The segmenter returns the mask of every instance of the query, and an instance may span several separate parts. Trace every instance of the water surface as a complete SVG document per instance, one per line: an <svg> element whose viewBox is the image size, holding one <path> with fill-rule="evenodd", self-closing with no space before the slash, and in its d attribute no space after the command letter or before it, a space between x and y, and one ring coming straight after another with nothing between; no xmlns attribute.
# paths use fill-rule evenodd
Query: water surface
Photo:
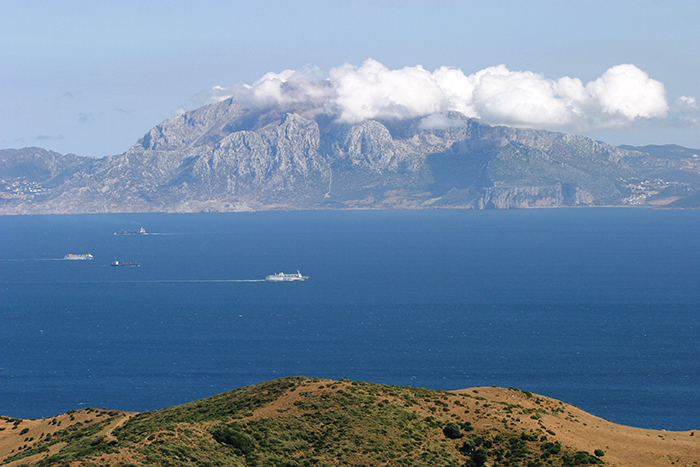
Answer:
<svg viewBox="0 0 700 467"><path fill-rule="evenodd" d="M133 214L0 217L0 414L25 418L44 417L83 407L144 411L179 404L254 383L291 375L350 379L442 389L457 389L481 385L515 387L557 398L612 421L633 426L675 430L700 429L700 373L698 315L700 300L700 211L657 211L637 209L561 209L517 211L411 211L277 212L234 214ZM298 269L311 279L303 283L255 282L274 272L294 272ZM145 226L149 236L114 236L113 231ZM91 261L61 261L66 253L89 253L96 258ZM140 268L115 268L108 265L115 259L140 262Z"/></svg>

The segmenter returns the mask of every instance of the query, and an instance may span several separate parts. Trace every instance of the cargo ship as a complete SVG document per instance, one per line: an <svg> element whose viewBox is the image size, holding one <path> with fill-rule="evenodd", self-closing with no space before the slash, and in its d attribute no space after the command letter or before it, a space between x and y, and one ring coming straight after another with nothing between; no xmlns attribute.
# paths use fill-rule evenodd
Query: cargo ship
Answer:
<svg viewBox="0 0 700 467"><path fill-rule="evenodd" d="M116 267L140 267L140 263L121 262L117 260L116 260L111 263L111 266Z"/></svg>
<svg viewBox="0 0 700 467"><path fill-rule="evenodd" d="M89 254L69 254L65 255L63 259L66 260L91 260L94 258L93 255Z"/></svg>
<svg viewBox="0 0 700 467"><path fill-rule="evenodd" d="M139 228L141 229L130 230L126 229L127 230L120 230L115 232L114 235L146 235L147 233L144 227Z"/></svg>
<svg viewBox="0 0 700 467"><path fill-rule="evenodd" d="M298 281L305 281L309 279L309 276L303 276L298 270L296 274L286 274L281 272L266 276L265 280L268 281L275 282Z"/></svg>

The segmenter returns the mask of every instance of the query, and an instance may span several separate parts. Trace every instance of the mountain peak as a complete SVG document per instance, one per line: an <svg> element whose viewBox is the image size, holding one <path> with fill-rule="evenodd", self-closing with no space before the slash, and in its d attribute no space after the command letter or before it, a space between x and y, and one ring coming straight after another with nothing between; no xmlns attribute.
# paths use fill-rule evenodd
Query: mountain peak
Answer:
<svg viewBox="0 0 700 467"><path fill-rule="evenodd" d="M581 136L540 130L493 127L454 111L409 119L389 119L342 122L312 101L253 105L232 98L196 109L156 125L123 155L92 159L41 152L32 160L14 150L3 151L0 166L5 191L0 206L1 213L23 213L233 210L347 208L514 208L644 204L650 201L660 206L694 194L700 186L698 158L677 148L619 148Z"/></svg>

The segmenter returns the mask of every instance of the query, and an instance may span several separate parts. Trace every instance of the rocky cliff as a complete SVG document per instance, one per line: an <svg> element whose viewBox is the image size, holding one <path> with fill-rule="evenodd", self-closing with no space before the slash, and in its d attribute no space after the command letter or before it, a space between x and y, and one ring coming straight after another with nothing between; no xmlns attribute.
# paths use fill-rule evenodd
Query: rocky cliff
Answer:
<svg viewBox="0 0 700 467"><path fill-rule="evenodd" d="M309 106L248 107L231 99L192 111L157 125L125 153L98 159L58 154L35 148L0 151L0 214L158 211L178 212L345 208L513 208L643 204L652 197L674 201L696 192L694 183L684 183L681 189L674 185L673 197L659 196L669 185L644 189L645 175L641 169L659 161L637 148L622 149L577 135L504 127L492 127L454 112L419 119L395 121L369 120L353 124L343 123Z"/></svg>

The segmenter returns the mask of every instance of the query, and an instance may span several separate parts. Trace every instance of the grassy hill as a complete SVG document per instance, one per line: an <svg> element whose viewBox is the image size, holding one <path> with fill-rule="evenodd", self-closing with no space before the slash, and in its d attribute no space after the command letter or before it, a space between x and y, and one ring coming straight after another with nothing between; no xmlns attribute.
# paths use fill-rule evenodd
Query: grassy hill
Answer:
<svg viewBox="0 0 700 467"><path fill-rule="evenodd" d="M85 409L39 420L0 419L0 466L281 466L508 466L515 467L597 465L624 466L699 466L700 437L691 432L665 432L632 428L610 423L562 402L512 388L478 388L449 392L342 380L338 381L290 377L254 385L175 407L144 413L131 413L98 409Z"/></svg>

